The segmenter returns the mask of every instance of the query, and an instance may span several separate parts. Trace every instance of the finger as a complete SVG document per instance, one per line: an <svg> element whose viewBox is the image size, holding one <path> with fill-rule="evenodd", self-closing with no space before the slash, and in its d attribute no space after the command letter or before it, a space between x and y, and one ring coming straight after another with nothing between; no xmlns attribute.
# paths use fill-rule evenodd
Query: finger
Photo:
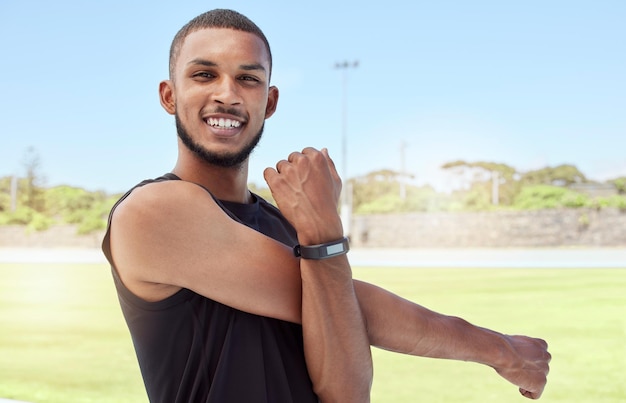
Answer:
<svg viewBox="0 0 626 403"><path fill-rule="evenodd" d="M313 147L306 147L302 150L302 154L318 153L320 151Z"/></svg>
<svg viewBox="0 0 626 403"><path fill-rule="evenodd" d="M548 343L544 340L539 338L536 338L537 342L545 349L549 348L548 347Z"/></svg>
<svg viewBox="0 0 626 403"><path fill-rule="evenodd" d="M332 158L330 157L329 152L327 148L323 148L321 151L324 156L326 159L329 166L334 173L338 173L337 172L336 166Z"/></svg>
<svg viewBox="0 0 626 403"><path fill-rule="evenodd" d="M278 173L275 169L268 167L263 171L263 175L264 179L269 186L270 181L278 175Z"/></svg>
<svg viewBox="0 0 626 403"><path fill-rule="evenodd" d="M292 162L301 155L303 154L299 152L293 152L289 154L287 161Z"/></svg>
<svg viewBox="0 0 626 403"><path fill-rule="evenodd" d="M522 395L527 398L534 400L538 399L541 395L541 393L539 393L537 394L527 390L520 388L519 390Z"/></svg>
<svg viewBox="0 0 626 403"><path fill-rule="evenodd" d="M290 163L286 160L281 160L277 162L276 166L276 170L279 174L284 169L286 164L288 164Z"/></svg>

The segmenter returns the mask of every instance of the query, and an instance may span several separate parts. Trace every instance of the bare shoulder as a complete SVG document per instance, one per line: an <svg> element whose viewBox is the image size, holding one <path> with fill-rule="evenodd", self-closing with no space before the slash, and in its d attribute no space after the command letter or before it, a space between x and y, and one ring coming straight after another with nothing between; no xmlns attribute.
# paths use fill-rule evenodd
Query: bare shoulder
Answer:
<svg viewBox="0 0 626 403"><path fill-rule="evenodd" d="M159 257L165 251L175 256L182 255L186 248L181 248L186 244L191 246L214 233L225 230L238 232L235 224L216 203L208 192L196 184L182 181L165 181L152 183L136 188L118 206L112 215L111 226L111 243L114 259L121 257L132 260L134 272L145 263L151 262L154 256Z"/></svg>
<svg viewBox="0 0 626 403"><path fill-rule="evenodd" d="M206 235L221 229L220 225L230 227L232 231L237 231L234 221L228 217L206 190L195 184L183 181L166 181L151 183L135 189L118 206L113 214L111 225L112 238L118 236L126 238L131 237L137 241L131 244L135 250L140 251L138 241L147 248L163 247L162 242L175 243L180 237L187 238L192 236L195 231L201 231Z"/></svg>
<svg viewBox="0 0 626 403"><path fill-rule="evenodd" d="M121 202L114 213L113 217L117 222L132 221L138 219L153 218L165 215L162 213L173 213L179 210L184 210L192 208L210 209L211 204L216 205L209 193L197 185L189 182L172 180L172 181L155 182L134 189L125 200ZM167 214L162 218L167 219Z"/></svg>

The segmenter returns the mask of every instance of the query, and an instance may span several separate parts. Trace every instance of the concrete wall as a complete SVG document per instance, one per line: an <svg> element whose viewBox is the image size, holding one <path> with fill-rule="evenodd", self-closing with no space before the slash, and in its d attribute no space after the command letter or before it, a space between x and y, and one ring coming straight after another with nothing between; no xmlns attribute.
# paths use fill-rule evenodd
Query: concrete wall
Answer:
<svg viewBox="0 0 626 403"><path fill-rule="evenodd" d="M353 247L376 247L421 248L444 247L558 247L563 246L626 247L626 212L615 209L569 209L514 212L477 212L397 214L353 216L351 242ZM80 236L76 234L76 227L69 225L60 225L43 232L28 232L24 226L0 226L0 247L53 247L100 248L103 232Z"/></svg>
<svg viewBox="0 0 626 403"><path fill-rule="evenodd" d="M351 240L354 247L405 247L409 248L432 247L546 247L569 246L626 246L626 212L615 209L567 209L514 212L467 212L445 213L423 213L353 216Z"/></svg>

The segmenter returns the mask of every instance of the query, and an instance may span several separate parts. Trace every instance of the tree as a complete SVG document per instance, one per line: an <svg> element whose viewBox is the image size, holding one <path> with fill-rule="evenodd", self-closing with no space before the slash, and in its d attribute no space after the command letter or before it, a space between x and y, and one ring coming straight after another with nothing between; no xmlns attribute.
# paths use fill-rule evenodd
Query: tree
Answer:
<svg viewBox="0 0 626 403"><path fill-rule="evenodd" d="M392 213L407 212L442 211L448 204L447 195L439 194L430 186L418 186L402 183L409 175L386 169L375 171L355 179L351 179L351 184L353 188L353 211L358 214Z"/></svg>
<svg viewBox="0 0 626 403"><path fill-rule="evenodd" d="M613 184L617 190L618 194L622 195L626 194L626 176L624 176L608 181L608 182Z"/></svg>
<svg viewBox="0 0 626 403"><path fill-rule="evenodd" d="M40 173L41 163L40 158L34 147L30 146L26 151L22 161L26 172L26 176L24 181L22 181L22 201L24 206L38 212L42 212L45 208L45 204L42 187L43 186L44 178Z"/></svg>
<svg viewBox="0 0 626 403"><path fill-rule="evenodd" d="M371 203L374 201L392 194L399 195L400 189L399 179L401 174L392 170L386 169L375 171L358 178L352 179L353 197L353 210L358 212L360 206Z"/></svg>
<svg viewBox="0 0 626 403"><path fill-rule="evenodd" d="M524 185L536 185L541 184L557 186L567 186L576 183L583 183L587 182L585 175L581 172L575 166L567 164L563 164L555 167L547 167L540 169L527 172L521 177L521 180Z"/></svg>
<svg viewBox="0 0 626 403"><path fill-rule="evenodd" d="M517 179L519 175L515 169L507 164L481 161L477 162L468 162L461 160L457 160L443 165L441 168L452 171L469 182L468 190L458 192L465 200L467 205L473 209L482 207L491 200L491 204L496 205L501 204L510 205L519 191L519 185Z"/></svg>

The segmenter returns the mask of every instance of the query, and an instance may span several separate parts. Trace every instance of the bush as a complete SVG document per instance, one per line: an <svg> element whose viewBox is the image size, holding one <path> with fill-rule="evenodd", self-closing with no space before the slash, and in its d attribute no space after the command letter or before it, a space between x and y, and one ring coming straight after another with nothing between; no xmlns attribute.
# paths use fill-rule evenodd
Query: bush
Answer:
<svg viewBox="0 0 626 403"><path fill-rule="evenodd" d="M21 225L26 226L29 231L42 231L48 229L55 221L51 218L29 207L22 206L18 208L13 212L6 212L0 213L0 225Z"/></svg>
<svg viewBox="0 0 626 403"><path fill-rule="evenodd" d="M79 234L85 234L104 229L110 209L117 200L119 195L108 196L102 192L90 192L83 189L66 186L60 186L42 191L45 199L45 210L40 212L23 204L18 204L16 211L10 212L4 205L7 198L0 197L0 221L0 225L25 225L29 231L40 231L48 229L58 219L62 222L77 225Z"/></svg>
<svg viewBox="0 0 626 403"><path fill-rule="evenodd" d="M621 177L611 181L615 186L617 190L620 195L625 195L626 193L626 177Z"/></svg>
<svg viewBox="0 0 626 403"><path fill-rule="evenodd" d="M582 194L569 191L563 194L561 201L563 207L576 208L586 207L590 205L591 202L588 196Z"/></svg>
<svg viewBox="0 0 626 403"><path fill-rule="evenodd" d="M626 196L622 195L614 195L609 197L597 199L594 204L598 208L617 208L621 210L626 210Z"/></svg>
<svg viewBox="0 0 626 403"><path fill-rule="evenodd" d="M382 214L398 212L403 210L403 202L399 196L395 194L388 194L368 202L360 205L353 213L360 214Z"/></svg>
<svg viewBox="0 0 626 403"><path fill-rule="evenodd" d="M55 221L51 218L47 217L40 213L36 212L32 217L31 221L27 225L27 230L32 231L43 231L48 229Z"/></svg>
<svg viewBox="0 0 626 403"><path fill-rule="evenodd" d="M514 201L513 207L522 210L528 210L545 209L567 207L574 208L590 206L592 203L590 197L563 187L548 185L534 185L523 188Z"/></svg>
<svg viewBox="0 0 626 403"><path fill-rule="evenodd" d="M107 222L102 217L98 216L91 216L86 218L78 225L77 232L80 235L84 235L105 229Z"/></svg>
<svg viewBox="0 0 626 403"><path fill-rule="evenodd" d="M6 213L6 225L28 225L32 220L36 212L32 208L23 206L22 207L18 207L15 211Z"/></svg>
<svg viewBox="0 0 626 403"><path fill-rule="evenodd" d="M479 188L475 188L465 193L462 202L466 210L474 211L485 210L489 210L493 208L490 197L490 193L486 192Z"/></svg>

